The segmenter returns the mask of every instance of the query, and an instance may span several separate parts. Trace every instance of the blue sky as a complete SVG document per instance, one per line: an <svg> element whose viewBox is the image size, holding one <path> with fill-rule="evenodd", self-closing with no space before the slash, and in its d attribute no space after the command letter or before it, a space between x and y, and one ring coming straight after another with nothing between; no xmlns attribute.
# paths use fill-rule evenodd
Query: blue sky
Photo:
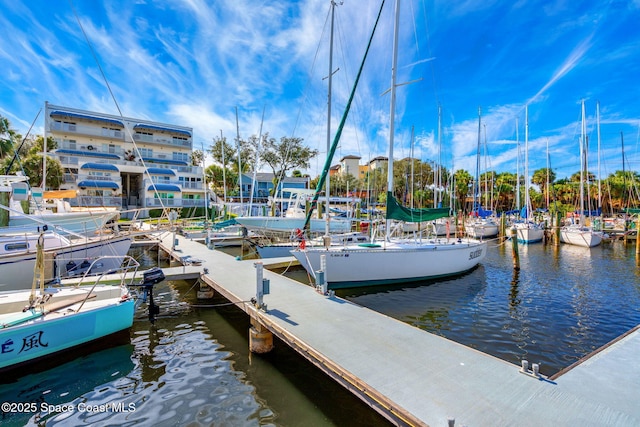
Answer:
<svg viewBox="0 0 640 427"><path fill-rule="evenodd" d="M273 1L238 0L110 1L27 1L1 0L0 111L24 135L46 100L53 104L113 114L119 114L84 35L85 31L123 115L194 127L194 148L207 148L220 133L232 140L236 135L236 107L241 138L259 133L264 109L263 131L274 137L297 136L322 153L307 172L315 176L323 165L326 151L329 0ZM430 1L402 0L397 83L417 81L397 88L394 158L410 156L411 128L415 129L414 156L426 161L437 159L438 104L442 109L442 161L445 166L475 173L478 132L478 107L482 107L482 169L516 172L516 137L525 148L524 105L529 104L529 170L546 167L548 146L551 166L560 179L579 171L580 101L585 100L590 148L588 169L597 173L596 101L600 101L601 172L604 177L622 168L621 131L624 138L626 169L639 170L640 44L640 1ZM389 104L394 1L387 1L333 165L344 155L360 155L363 162L388 152ZM336 8L332 102L332 135L343 112L380 4L379 0L346 0ZM42 113L34 133L43 134Z"/></svg>

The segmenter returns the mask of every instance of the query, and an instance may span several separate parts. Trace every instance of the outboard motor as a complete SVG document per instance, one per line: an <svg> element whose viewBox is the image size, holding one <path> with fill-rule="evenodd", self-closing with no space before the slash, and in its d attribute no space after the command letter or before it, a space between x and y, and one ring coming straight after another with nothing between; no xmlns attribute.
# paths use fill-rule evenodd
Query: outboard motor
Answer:
<svg viewBox="0 0 640 427"><path fill-rule="evenodd" d="M147 302L148 297L148 308L149 322L154 323L155 321L155 317L159 312L159 307L154 303L153 294L153 286L158 283L164 280L165 278L164 272L158 267L154 267L144 272L142 281L137 286L142 288L142 302Z"/></svg>

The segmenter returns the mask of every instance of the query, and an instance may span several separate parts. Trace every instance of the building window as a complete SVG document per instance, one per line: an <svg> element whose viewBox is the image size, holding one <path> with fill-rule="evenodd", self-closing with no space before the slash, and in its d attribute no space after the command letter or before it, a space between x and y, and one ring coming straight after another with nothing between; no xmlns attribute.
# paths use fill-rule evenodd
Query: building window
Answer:
<svg viewBox="0 0 640 427"><path fill-rule="evenodd" d="M168 193L158 192L154 192L154 199L159 199L157 198L164 199L173 199L174 197L174 193Z"/></svg>
<svg viewBox="0 0 640 427"><path fill-rule="evenodd" d="M139 140L149 142L153 142L153 133L148 132L136 131L134 136L136 140Z"/></svg>
<svg viewBox="0 0 640 427"><path fill-rule="evenodd" d="M139 150L141 156L147 158L152 158L153 156L153 149L147 148L141 148L137 149Z"/></svg>
<svg viewBox="0 0 640 427"><path fill-rule="evenodd" d="M189 153L177 152L173 152L173 160L176 161L183 161L188 163L190 159L190 155Z"/></svg>
<svg viewBox="0 0 640 427"><path fill-rule="evenodd" d="M173 136L172 139L174 145L184 146L188 145L188 139L187 137L177 136Z"/></svg>

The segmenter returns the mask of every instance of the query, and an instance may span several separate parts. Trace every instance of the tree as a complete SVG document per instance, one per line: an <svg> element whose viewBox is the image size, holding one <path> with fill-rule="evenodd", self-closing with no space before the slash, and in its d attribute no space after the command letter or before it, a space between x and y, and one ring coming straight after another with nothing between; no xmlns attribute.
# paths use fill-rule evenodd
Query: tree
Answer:
<svg viewBox="0 0 640 427"><path fill-rule="evenodd" d="M200 150L194 150L191 154L191 164L194 166L199 166L203 164L204 158L204 152Z"/></svg>
<svg viewBox="0 0 640 427"><path fill-rule="evenodd" d="M215 137L212 147L211 145L209 151L215 161L221 164L225 169L229 164L233 164L233 160L236 153L236 149L227 142L226 137Z"/></svg>
<svg viewBox="0 0 640 427"><path fill-rule="evenodd" d="M549 189L547 186L547 181L551 185L555 182L556 176L555 172L553 170L546 168L542 168L534 171L531 181L534 184L538 186L541 190L542 195L546 198L548 198L548 194Z"/></svg>
<svg viewBox="0 0 640 427"><path fill-rule="evenodd" d="M467 198L470 192L470 188L473 178L469 172L461 169L455 172L454 177L455 183L454 194L458 203L457 203L464 211L465 207Z"/></svg>
<svg viewBox="0 0 640 427"><path fill-rule="evenodd" d="M224 194L233 195L229 190L230 186L229 185L230 182L235 182L237 178L237 174L233 171L226 169L223 175L223 168L215 164L211 164L205 170L205 176L208 184L218 196L223 196ZM226 193L225 190L225 183L226 185Z"/></svg>
<svg viewBox="0 0 640 427"><path fill-rule="evenodd" d="M262 142L262 148L258 153L256 144L255 148L258 158L270 167L274 175L274 188L277 188L280 180L285 177L288 171L297 168L306 169L310 167L310 160L318 155L318 150L312 149L303 144L303 138L293 137L281 137L279 142L274 138L269 138L266 133ZM253 138L254 143L258 141L258 138Z"/></svg>
<svg viewBox="0 0 640 427"><path fill-rule="evenodd" d="M10 167L8 174L14 174L17 172L24 172L29 178L29 184L32 186L42 186L43 158L42 154L44 150L44 137L39 135L34 138L29 138L24 140L24 144L19 140L12 145L10 152L6 153L2 161L3 173ZM46 188L54 189L58 189L63 182L64 172L62 165L57 159L47 156L46 167L47 177ZM57 148L57 142L51 137L47 137L47 150L48 152ZM19 148L20 150L14 161L14 150ZM20 136L14 132L14 138L20 138Z"/></svg>
<svg viewBox="0 0 640 427"><path fill-rule="evenodd" d="M10 123L8 119L0 115L0 158L5 158L8 154L13 152L13 146L19 146L21 139L21 135L17 134L15 130L11 129Z"/></svg>

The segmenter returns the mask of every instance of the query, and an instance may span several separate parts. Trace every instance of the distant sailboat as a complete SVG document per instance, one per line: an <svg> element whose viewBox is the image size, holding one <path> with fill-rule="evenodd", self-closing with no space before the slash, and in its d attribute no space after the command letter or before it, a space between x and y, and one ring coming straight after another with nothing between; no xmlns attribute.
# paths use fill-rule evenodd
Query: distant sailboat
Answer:
<svg viewBox="0 0 640 427"><path fill-rule="evenodd" d="M602 243L603 236L602 232L595 231L590 227L585 224L584 184L586 169L586 136L585 107L584 100L582 100L581 107L581 129L580 152L581 165L580 174L580 190L579 213L579 223L575 223L562 227L560 231L560 236L561 242L578 246L589 247L597 246Z"/></svg>
<svg viewBox="0 0 640 427"><path fill-rule="evenodd" d="M497 222L492 218L493 212L489 210L484 210L481 205L480 190L480 151L481 129L481 109L478 107L478 139L477 152L476 175L473 188L473 206L471 216L467 221L465 226L467 230L468 235L475 238L482 238L493 237L497 235L499 230Z"/></svg>
<svg viewBox="0 0 640 427"><path fill-rule="evenodd" d="M530 181L528 165L529 165L528 154L528 104L525 108L525 205L521 212L521 220L514 223L513 226L515 227L518 241L525 243L532 243L541 242L544 235L544 231L542 227L531 220L532 214L532 207L529 193L530 187ZM519 176L518 178L518 186L519 184Z"/></svg>

